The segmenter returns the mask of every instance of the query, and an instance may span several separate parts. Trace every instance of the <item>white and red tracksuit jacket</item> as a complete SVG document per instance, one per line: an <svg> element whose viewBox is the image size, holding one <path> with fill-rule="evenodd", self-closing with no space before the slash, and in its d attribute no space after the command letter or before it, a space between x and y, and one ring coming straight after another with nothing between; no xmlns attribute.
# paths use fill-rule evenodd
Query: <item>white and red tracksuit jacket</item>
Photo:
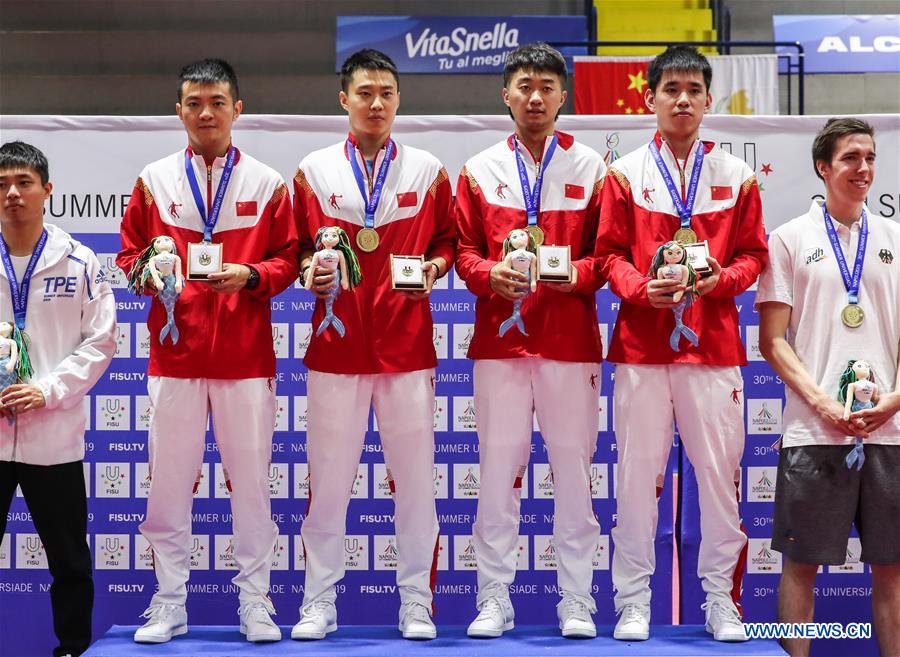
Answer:
<svg viewBox="0 0 900 657"><path fill-rule="evenodd" d="M538 221L548 245L571 245L572 264L577 271L576 289L569 293L560 292L551 285L538 284L536 292L527 296L522 305L522 317L529 336L511 330L502 338L498 336L499 325L512 314L512 302L494 293L490 286L490 271L502 258L502 245L510 230L527 226L525 206L514 151L516 142L512 136L472 157L463 168L457 187L457 216L459 239L457 270L471 292L477 296L475 328L467 356L473 359L494 359L536 357L573 362L601 362L602 354L594 292L604 283L596 268L593 252L600 211L600 199L606 167L598 153L576 142L571 135L557 132L558 144L544 175ZM520 143L520 152L533 186L539 160Z"/></svg>
<svg viewBox="0 0 900 657"><path fill-rule="evenodd" d="M424 151L397 143L374 220L374 227L380 238L379 247L369 254L356 247L356 235L364 227L365 203L359 191L343 140L337 144L311 153L301 161L294 182L294 214L300 231L302 251L313 250L316 233L321 226L338 226L346 232L359 261L362 275L361 284L349 291L341 291L334 304L333 312L346 326L346 334L342 339L332 329L312 338L303 363L310 369L321 372L343 374L366 374L408 372L436 367L437 359L433 344L433 324L428 299L414 300L391 287L390 255L422 255L426 258L443 257L451 267L454 257L456 237L452 209L452 191L446 171L435 157ZM324 316L324 302L318 299L312 320L313 327L318 326ZM351 134L354 154L363 172L366 166ZM385 153L383 148L374 162L373 171L378 172Z"/></svg>
<svg viewBox="0 0 900 657"><path fill-rule="evenodd" d="M668 338L675 324L672 310L652 308L647 299L648 270L658 247L672 238L681 225L675 207L647 144L615 161L610 168L603 191L601 216L595 251L602 276L610 281L611 290L621 298L621 304L607 359L615 363L646 364L690 363L722 366L747 365L746 354L741 341L734 297L747 289L757 278L767 261L767 246L758 187L754 174L745 162L708 142L698 142L692 149L683 167L679 166L671 150L657 133L654 139L673 178L684 196L698 148L703 147L705 154L691 224L700 241L708 240L710 254L722 265L721 279L712 291L695 299L683 316L684 324L694 330L700 339L698 348L682 341L680 352L669 348Z"/></svg>
<svg viewBox="0 0 900 657"><path fill-rule="evenodd" d="M159 344L157 337L167 318L161 302L153 300L148 318L151 341L148 375L181 378L239 379L275 376L276 365L271 328L270 299L288 287L298 276L299 252L297 229L293 219L287 187L277 172L246 154L239 152L211 241L223 244L223 262L250 265L259 272L260 284L253 290L244 289L232 294L215 293L205 282L187 281L175 307L175 320L180 332L179 344ZM139 176L121 224L122 249L116 261L125 273L154 237L165 234L173 238L186 276L188 243L202 241L204 225L194 200L185 171L185 151L180 151L148 165ZM226 159L218 158L208 166L202 156L191 153L195 174L206 197L207 213L212 205Z"/></svg>

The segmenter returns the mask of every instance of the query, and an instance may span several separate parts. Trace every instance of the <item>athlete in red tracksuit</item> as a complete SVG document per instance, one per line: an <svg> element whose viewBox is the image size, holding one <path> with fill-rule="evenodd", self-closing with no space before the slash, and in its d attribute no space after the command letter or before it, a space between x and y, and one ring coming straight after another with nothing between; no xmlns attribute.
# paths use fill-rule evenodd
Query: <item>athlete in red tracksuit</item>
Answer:
<svg viewBox="0 0 900 657"><path fill-rule="evenodd" d="M740 526L735 480L744 446L742 378L739 366L746 364L734 298L755 281L766 262L767 250L757 181L746 163L708 142L698 140L700 121L712 102L708 91L711 74L708 62L693 49L677 46L656 58L648 71L650 87L645 96L648 107L656 113L659 130L652 138L682 204L689 198L698 152L704 154L689 222L699 241L708 240L711 274L698 283L698 295L684 313L682 322L698 334L698 347L682 339L676 352L668 341L675 325L673 292L688 292L680 281L650 279L648 271L657 248L671 239L683 224L649 143L612 163L604 187L596 252L602 273L622 301L607 358L615 363L614 419L618 456L617 523L611 534L614 544L612 567L616 611L621 614L614 636L627 641L649 638L650 598L649 578L655 568L654 541L658 517L657 482L664 473L673 436L673 417L697 476L702 530L698 569L706 595L707 629L719 640L746 640L737 610L746 538Z"/></svg>
<svg viewBox="0 0 900 657"><path fill-rule="evenodd" d="M350 137L330 147L312 153L302 160L294 181L294 212L302 235L301 277L313 276L312 291L325 298L334 276L322 268L310 269L315 237L321 227L334 226L344 229L358 259L362 277L359 285L336 296L332 311L346 329L342 337L332 324L311 340L303 363L309 368L307 449L310 477L310 506L301 530L306 559L303 606L292 639L320 639L336 628L335 585L343 578L346 513L363 446L370 407L374 407L394 501L398 557L397 580L401 601L399 628L406 639L430 639L436 636L431 614L439 532L434 499L434 391L436 360L428 295L434 280L447 272L453 261L455 236L452 211L452 189L442 164L430 153L392 141L389 133L399 102L397 69L391 60L378 51L365 50L350 57L343 67L341 101L350 118ZM391 289L390 255L423 256L427 291L414 293ZM367 253L356 242L366 223L366 202L357 184L367 189L367 199L381 197L371 221L378 240L377 247ZM318 301L312 320L314 332L325 318L325 301Z"/></svg>
<svg viewBox="0 0 900 657"><path fill-rule="evenodd" d="M150 349L148 389L152 411L148 447L151 481L146 518L140 529L151 545L159 588L145 614L149 621L135 633L135 641L159 643L187 631L184 607L189 569L192 493L202 465L209 412L232 499L234 556L239 572L233 580L240 590L241 629L251 641L280 640L280 632L268 615L275 612L268 597L270 566L278 529L271 519L267 478L275 419L275 357L272 340L270 300L297 279L299 243L286 186L277 172L238 150L211 240L223 247L224 271L210 276L211 283L187 281L175 305L175 323L180 333L177 343L157 339L168 318L162 303L155 297L149 313ZM155 236L170 235L186 269L188 244L204 239L204 223L189 184L186 165L192 168L208 213L214 204L231 144L230 125L241 109L233 70L221 60L206 60L186 67L182 74L180 113L191 146L147 166L140 174L121 225L122 250L116 261L126 273Z"/></svg>
<svg viewBox="0 0 900 657"><path fill-rule="evenodd" d="M478 616L468 627L469 636L496 637L513 627L514 613L507 591L515 576L522 477L529 461L534 411L546 444L554 479L555 515L553 542L558 562L560 628L565 636L596 636L591 614L597 610L591 592L593 572L591 555L599 539L599 526L592 509L589 468L597 442L601 347L594 294L603 283L596 270L593 252L605 165L598 153L574 141L573 136L555 131L555 116L565 99L565 63L559 53L545 45L532 45L513 51L506 63L504 97L516 122L516 133L467 161L456 188L459 243L457 271L477 299L475 327L468 354L474 361L474 389L481 476L477 517L472 531L478 566ZM571 246L572 284L538 283L536 291L525 297L520 311L526 335L514 328L500 338L498 329L529 284L521 274L503 264L502 244L511 230L526 228L526 204L520 172L527 176L529 189L542 176L536 224L543 232L545 244Z"/></svg>

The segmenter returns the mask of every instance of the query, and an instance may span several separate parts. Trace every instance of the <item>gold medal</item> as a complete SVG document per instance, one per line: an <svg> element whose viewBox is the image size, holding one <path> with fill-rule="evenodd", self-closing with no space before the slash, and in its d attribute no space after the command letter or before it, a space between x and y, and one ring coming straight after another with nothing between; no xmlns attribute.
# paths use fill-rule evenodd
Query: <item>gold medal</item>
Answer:
<svg viewBox="0 0 900 657"><path fill-rule="evenodd" d="M674 240L682 243L683 244L692 244L697 242L697 235L691 228L679 228L674 235Z"/></svg>
<svg viewBox="0 0 900 657"><path fill-rule="evenodd" d="M380 238L377 232L371 228L364 228L356 234L356 244L363 252L370 253L374 251L378 248L380 242Z"/></svg>
<svg viewBox="0 0 900 657"><path fill-rule="evenodd" d="M535 225L528 225L526 228L534 243L535 247L541 246L544 241L544 232L539 226Z"/></svg>
<svg viewBox="0 0 900 657"><path fill-rule="evenodd" d="M864 312L860 306L856 304L848 304L842 309L841 318L844 325L850 328L857 328L862 325L864 318Z"/></svg>

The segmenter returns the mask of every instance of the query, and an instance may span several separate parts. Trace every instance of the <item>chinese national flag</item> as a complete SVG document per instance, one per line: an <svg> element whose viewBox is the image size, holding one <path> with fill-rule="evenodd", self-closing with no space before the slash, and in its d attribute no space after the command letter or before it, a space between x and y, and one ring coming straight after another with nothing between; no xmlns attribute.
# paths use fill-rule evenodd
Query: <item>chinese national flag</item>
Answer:
<svg viewBox="0 0 900 657"><path fill-rule="evenodd" d="M618 58L600 57L574 57L575 114L644 114L649 113L644 103L644 93L648 87L647 78L647 68L651 58L635 57Z"/></svg>

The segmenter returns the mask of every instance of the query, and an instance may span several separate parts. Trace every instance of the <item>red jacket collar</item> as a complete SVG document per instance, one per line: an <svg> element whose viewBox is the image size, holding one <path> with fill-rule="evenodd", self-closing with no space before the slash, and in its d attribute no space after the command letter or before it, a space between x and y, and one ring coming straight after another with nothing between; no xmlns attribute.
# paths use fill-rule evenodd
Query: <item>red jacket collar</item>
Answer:
<svg viewBox="0 0 900 657"><path fill-rule="evenodd" d="M235 157L235 167L240 160L241 156L240 150L236 147L234 147L236 152ZM192 149L190 145L186 149L186 151L192 159L195 154Z"/></svg>
<svg viewBox="0 0 900 657"><path fill-rule="evenodd" d="M665 143L658 129L654 135L653 140L656 144L661 151L664 143ZM704 148L704 154L708 154L712 150L716 143L711 141L706 141L700 140Z"/></svg>
<svg viewBox="0 0 900 657"><path fill-rule="evenodd" d="M571 148L575 141L572 135L560 131L556 131L553 133L557 136L558 142L558 146L565 150ZM515 148L515 140L516 136L514 132L507 139L507 144L509 149L512 150ZM537 158L534 158L534 154L532 152L532 156L537 162Z"/></svg>
<svg viewBox="0 0 900 657"><path fill-rule="evenodd" d="M351 143L353 145L354 149L358 149L359 143L358 139L351 133L349 133L347 138ZM399 144L394 140L395 147L391 159L392 163L396 159L399 149ZM345 159L348 157L346 148L345 147L344 152ZM388 139L391 140L392 136L388 134Z"/></svg>

